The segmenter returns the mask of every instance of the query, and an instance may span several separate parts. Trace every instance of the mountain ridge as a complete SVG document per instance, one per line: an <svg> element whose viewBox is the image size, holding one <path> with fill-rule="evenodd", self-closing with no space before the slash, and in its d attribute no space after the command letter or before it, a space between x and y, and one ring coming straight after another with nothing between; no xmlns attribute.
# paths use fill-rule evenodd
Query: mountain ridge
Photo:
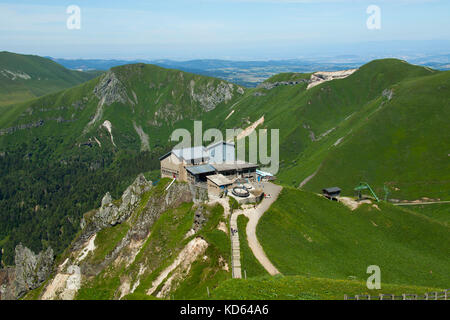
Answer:
<svg viewBox="0 0 450 320"><path fill-rule="evenodd" d="M22 55L4 51L0 53L0 106L6 105L35 98L52 92L56 92L76 85L91 79L98 75L99 72L93 73L89 73L71 70L67 69L51 60L34 55Z"/></svg>

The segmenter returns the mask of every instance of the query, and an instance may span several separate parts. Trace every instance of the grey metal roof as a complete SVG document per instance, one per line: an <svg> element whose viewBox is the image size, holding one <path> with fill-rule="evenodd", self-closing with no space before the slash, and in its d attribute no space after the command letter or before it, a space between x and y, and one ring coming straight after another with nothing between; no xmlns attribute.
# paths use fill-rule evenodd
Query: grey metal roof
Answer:
<svg viewBox="0 0 450 320"><path fill-rule="evenodd" d="M327 188L323 189L324 192L331 193L336 193L341 192L341 189L337 187L330 187L332 188Z"/></svg>
<svg viewBox="0 0 450 320"><path fill-rule="evenodd" d="M216 170L220 172L223 171L237 170L237 171L245 169L256 168L260 167L259 166L255 164L245 162L237 161L238 162L234 162L228 163L227 162L221 163L211 163L211 164Z"/></svg>
<svg viewBox="0 0 450 320"><path fill-rule="evenodd" d="M186 170L192 174L195 175L207 173L213 173L216 171L214 167L208 164L203 164L205 165L202 165L186 167Z"/></svg>

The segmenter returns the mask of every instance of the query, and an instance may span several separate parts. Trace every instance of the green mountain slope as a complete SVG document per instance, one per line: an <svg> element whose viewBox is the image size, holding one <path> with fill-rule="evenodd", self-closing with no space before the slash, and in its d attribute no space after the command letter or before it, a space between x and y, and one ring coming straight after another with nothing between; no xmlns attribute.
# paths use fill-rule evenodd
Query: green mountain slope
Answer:
<svg viewBox="0 0 450 320"><path fill-rule="evenodd" d="M176 183L168 190L169 179L163 179L154 187L140 175L119 200L113 200L105 195L101 207L84 214L83 229L56 262L55 270L47 281L26 295L24 299L97 299L101 300L122 299L290 299L298 300L323 299L343 299L344 295L418 294L442 291L448 284L446 257L450 244L447 238L448 226L431 220L425 216L393 207L388 204L364 204L352 211L343 205L311 193L285 187L280 197L263 217L256 231L266 253L284 275L269 277L255 261L251 251L241 244L241 256L244 268L249 267L248 279L230 279L230 241L222 226L227 225L227 218L221 205L193 204L188 186L184 183ZM381 290L369 290L366 285L367 267L375 264L381 268Z"/></svg>
<svg viewBox="0 0 450 320"><path fill-rule="evenodd" d="M284 275L297 275L336 279L352 279L363 281L368 278L366 271L368 266L375 265L380 266L382 283L446 288L449 282L449 269L447 256L450 249L449 227L442 223L432 220L426 216L403 210L386 203L364 204L352 211L343 204L328 200L321 196L307 192L289 188L284 188L279 198L260 221L257 227L257 235L268 257Z"/></svg>
<svg viewBox="0 0 450 320"><path fill-rule="evenodd" d="M382 193L384 183L393 191L391 197L414 200L423 197L439 198L448 200L450 187L450 172L448 168L448 152L449 138L444 132L450 132L450 125L448 121L450 114L449 90L450 86L450 73L440 73L431 76L405 81L392 88L393 95L392 99L380 98L371 103L370 110L365 112L366 118L363 125L344 136L342 142L327 154L318 173L305 187L311 190L318 190L330 184L341 186L348 195L359 180L368 181L375 186L377 192Z"/></svg>
<svg viewBox="0 0 450 320"><path fill-rule="evenodd" d="M368 181L381 195L385 184L391 189L390 198L413 200L422 197L446 199L448 195L447 144L449 101L448 80L450 73L414 66L399 60L387 59L371 62L344 79L329 81L308 89L313 75L293 73L275 75L258 88L248 89L217 79L144 64L135 64L114 68L100 77L62 91L0 109L0 164L2 189L0 193L0 242L5 250L3 262L12 265L15 245L21 242L37 252L49 245L59 253L68 245L77 231L82 214L96 206L105 192L109 191L117 198L138 173L145 172L154 179L158 177L158 157L175 144L168 139L175 128L193 129L193 120L203 120L203 128L245 128L262 117L264 121L257 129L280 129L280 160L279 183L297 187L309 176L317 174L301 187L318 193L323 187L335 185L342 187L344 194L353 195L352 188L362 180Z"/></svg>
<svg viewBox="0 0 450 320"><path fill-rule="evenodd" d="M353 195L353 188L362 180L368 182L382 198L385 185L390 189L390 199L412 200L424 197L447 200L449 187L448 155L449 81L450 73L410 65L400 60L386 59L371 62L348 76L310 87L317 74L286 73L273 76L258 88L248 89L217 79L145 64L134 64L114 68L99 77L70 88L0 109L0 244L3 250L2 264L13 265L15 245L22 243L36 253L50 246L59 257L58 264L63 277L71 273L63 263L67 257L72 265L83 266L83 284L74 297L81 299L144 298L206 298L207 289L220 288L211 297L230 297L229 291L236 285L224 263L229 257L229 240L224 232L217 228L223 213L221 206L199 209L189 198L169 206L164 205L166 179L144 194L125 220L99 228L80 230L80 221L92 223L105 192L111 192L112 206L121 207L122 193L141 171L152 180L159 180L159 157L175 144L168 139L175 128L185 128L192 132L193 120L203 120L203 128L246 128L259 119L264 119L257 129L280 129L280 167L278 183L307 191L285 188L280 198L262 218L257 230L260 241L269 258L286 277L272 280L278 297L292 296L292 287L285 282L304 283L306 287L300 298L317 298L317 287L328 286L334 289L320 298L336 298L345 294L360 293L368 265L375 264L381 266L383 282L396 293L409 288L446 287L448 283L447 253L449 248L444 207L422 214L385 203L364 205L353 211L341 204L327 201L315 195L324 187L341 186L345 195ZM158 278L190 242L199 237L209 245L205 255L211 259L191 261L191 269L181 278ZM265 272L251 254L251 250L242 243L243 265L249 268L250 287L236 293L236 297L260 298L254 290L266 285ZM204 209L209 220L196 235L186 236L195 222L197 212ZM47 284L31 294L41 297ZM239 219L239 228L244 231L246 219ZM178 184L180 193L186 186ZM318 278L311 283L308 277Z"/></svg>
<svg viewBox="0 0 450 320"><path fill-rule="evenodd" d="M37 56L27 55L23 55L7 52L0 52L0 106L27 100L50 93L74 86L91 79L98 75L98 73L91 73L69 70L51 60Z"/></svg>
<svg viewBox="0 0 450 320"><path fill-rule="evenodd" d="M217 300L343 300L345 295L352 297L359 295L368 295L377 296L380 294L392 294L399 296L405 293L413 293L421 295L433 292L443 292L442 288L438 289L434 288L402 285L383 284L381 290L371 290L367 289L366 283L362 281L350 280L341 280L322 278L298 276L276 276L274 277L265 277L246 279L231 279L220 283L217 289L213 291L211 298Z"/></svg>
<svg viewBox="0 0 450 320"><path fill-rule="evenodd" d="M159 156L167 151L172 144L168 138L175 127L192 128L194 120L212 112L216 108L221 108L231 104L245 93L241 87L220 80L143 64L115 68L100 77L73 88L9 107L2 111L0 119L0 154L1 184L6 187L0 193L0 239L5 249L3 260L5 264L12 264L14 259L14 246L21 242L36 252L49 245L57 252L61 252L70 242L77 231L81 215L98 204L103 194L109 191L117 198L137 174L159 169ZM154 178L159 174L155 171Z"/></svg>
<svg viewBox="0 0 450 320"><path fill-rule="evenodd" d="M149 146L167 145L168 138L174 128L181 127L193 128L193 120L211 117L212 111L231 104L244 93L244 89L221 80L158 67L152 65L136 64L114 68L98 79L93 80L74 88L14 106L3 112L0 124L3 129L3 136L9 135L4 141L15 140L26 140L31 136L48 136L61 131L61 124L64 124L67 135L64 139L64 147L95 137L104 142L110 141L111 147L119 149L140 149L145 135L153 137L149 141ZM106 128L99 129L106 119L112 123L115 147L112 143L110 134L104 139ZM36 130L23 130L19 128L41 120L45 122ZM139 130L145 134L139 135Z"/></svg>
<svg viewBox="0 0 450 320"><path fill-rule="evenodd" d="M445 224L450 225L450 207L449 203L436 203L434 204L426 204L410 206L404 206L405 209L420 213L429 217L433 219L444 223Z"/></svg>
<svg viewBox="0 0 450 320"><path fill-rule="evenodd" d="M103 198L101 207L84 215L84 228L65 251L58 259L56 271L43 285L27 295L25 299L79 299L83 300L142 299L203 299L207 297L207 288L215 289L219 282L232 278L229 266L231 246L227 234L218 228L219 223L227 224L223 207L219 205L192 204L193 198L186 183L176 183L166 190L171 180L163 179L155 186L140 175L118 200L112 201L108 194ZM74 281L76 289L64 280L74 271L70 270L81 270Z"/></svg>
<svg viewBox="0 0 450 320"><path fill-rule="evenodd" d="M335 185L341 186L346 194L353 194L353 189L361 180L369 182L378 193L382 193L384 184L390 186L391 198L414 200L423 197L448 198L449 171L445 170L448 160L446 148L450 142L448 136L442 133L449 130L447 119L450 111L448 83L450 74L410 65L400 60L387 59L371 62L346 78L323 83L308 90L303 80L311 75L293 74L279 75L267 82L296 81L300 84L279 86L269 90L262 88L250 91L234 108L235 112L224 123L223 127L245 126L248 118L252 123L264 115L265 121L259 128L280 128L280 166L279 183L297 186L301 185L312 191L319 191L325 187ZM315 177L308 182L304 180L315 173Z"/></svg>

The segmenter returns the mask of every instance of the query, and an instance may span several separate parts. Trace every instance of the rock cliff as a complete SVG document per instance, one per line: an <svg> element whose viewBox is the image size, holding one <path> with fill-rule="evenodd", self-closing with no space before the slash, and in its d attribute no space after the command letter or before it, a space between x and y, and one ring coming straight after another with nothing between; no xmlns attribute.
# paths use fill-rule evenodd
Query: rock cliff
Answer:
<svg viewBox="0 0 450 320"><path fill-rule="evenodd" d="M45 251L35 254L29 249L19 244L15 250L15 267L7 268L0 271L0 300L14 300L22 297L25 293L38 287L47 279L51 272L54 259L53 251L50 247Z"/></svg>
<svg viewBox="0 0 450 320"><path fill-rule="evenodd" d="M166 183L153 188L151 182L146 180L143 175L139 175L132 185L127 188L119 200L114 201L109 193L104 196L100 208L86 214L81 223L82 229L81 233L62 257L54 275L42 290L41 299L75 299L83 284L90 283L99 277L118 273L121 284L113 298L120 298L127 294L132 293L139 285L140 279L146 271L152 271L159 266L156 260L149 261L136 267L131 267L139 255L146 249L146 244L149 240L152 228L164 212L178 208L184 203L193 203L193 195L187 183L175 183L169 189L165 191ZM205 224L210 215L205 207L198 205L195 217L189 227L195 229L192 236ZM185 273L189 271L190 265L200 253L206 251L207 243L199 238L196 242L203 243L202 250L198 251L190 260L181 264ZM114 240L116 229L125 231L118 240ZM169 258L173 258L171 251L161 253ZM181 256L189 256L189 245ZM122 272L122 268L128 269L126 278ZM107 252L101 252L108 246ZM151 268L148 264L156 266Z"/></svg>

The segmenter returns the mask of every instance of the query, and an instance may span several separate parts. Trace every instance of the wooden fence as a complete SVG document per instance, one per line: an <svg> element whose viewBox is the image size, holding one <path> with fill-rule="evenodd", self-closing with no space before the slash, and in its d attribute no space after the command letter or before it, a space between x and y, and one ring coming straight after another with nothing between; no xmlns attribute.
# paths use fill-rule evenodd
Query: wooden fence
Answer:
<svg viewBox="0 0 450 320"><path fill-rule="evenodd" d="M360 295L352 296L344 295L344 300L448 300L449 296L449 288L441 292L437 292L425 293L424 295L412 294L404 294L397 296L393 294L366 295Z"/></svg>

